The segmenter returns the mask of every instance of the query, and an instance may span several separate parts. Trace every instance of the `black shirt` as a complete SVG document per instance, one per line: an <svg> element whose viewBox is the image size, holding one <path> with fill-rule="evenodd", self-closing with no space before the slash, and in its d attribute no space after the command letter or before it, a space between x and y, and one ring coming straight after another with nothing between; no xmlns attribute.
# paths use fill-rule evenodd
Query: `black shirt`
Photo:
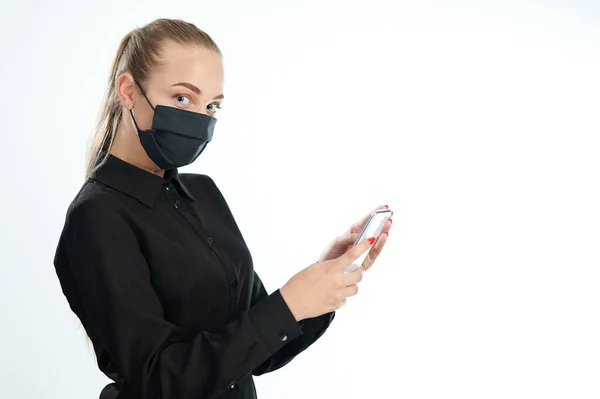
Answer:
<svg viewBox="0 0 600 399"><path fill-rule="evenodd" d="M81 321L93 344L100 370L114 381L103 389L100 399L156 399L196 399L230 397L255 398L256 394L252 377L281 368L320 337L334 318L334 312L297 323L278 290L269 295L255 271L248 248L224 198L212 179L205 175L180 173L175 169L165 171L164 178L143 170L110 154L108 158L86 181L68 209L64 226L56 252L54 263L61 286L71 308Z"/></svg>

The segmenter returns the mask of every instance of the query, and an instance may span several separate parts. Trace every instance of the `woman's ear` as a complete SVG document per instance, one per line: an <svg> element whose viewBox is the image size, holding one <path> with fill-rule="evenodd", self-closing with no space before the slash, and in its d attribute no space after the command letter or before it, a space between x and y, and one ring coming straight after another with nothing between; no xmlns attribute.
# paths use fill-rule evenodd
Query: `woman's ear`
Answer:
<svg viewBox="0 0 600 399"><path fill-rule="evenodd" d="M117 80L117 93L122 104L127 110L131 110L134 105L135 83L132 75L128 72L120 75Z"/></svg>

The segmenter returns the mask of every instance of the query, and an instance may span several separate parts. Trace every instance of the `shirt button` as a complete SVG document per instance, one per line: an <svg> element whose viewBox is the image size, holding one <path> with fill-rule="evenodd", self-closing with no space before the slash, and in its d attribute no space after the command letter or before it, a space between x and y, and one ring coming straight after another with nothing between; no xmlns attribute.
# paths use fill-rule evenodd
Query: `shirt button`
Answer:
<svg viewBox="0 0 600 399"><path fill-rule="evenodd" d="M234 391L238 389L236 388L238 388L236 384L233 384L229 387L230 391Z"/></svg>
<svg viewBox="0 0 600 399"><path fill-rule="evenodd" d="M239 283L235 280L232 280L234 281L230 281L232 282L230 283L233 288L236 288L238 284Z"/></svg>
<svg viewBox="0 0 600 399"><path fill-rule="evenodd" d="M173 205L175 209L179 209L181 205L182 204L178 201L175 201Z"/></svg>
<svg viewBox="0 0 600 399"><path fill-rule="evenodd" d="M210 245L212 245L214 243L214 239L212 237L208 237L207 239L207 243Z"/></svg>
<svg viewBox="0 0 600 399"><path fill-rule="evenodd" d="M165 189L166 191L170 191L171 188L170 185L166 185Z"/></svg>
<svg viewBox="0 0 600 399"><path fill-rule="evenodd" d="M287 341L288 337L286 333L283 332L279 334L279 337L282 342L283 342Z"/></svg>

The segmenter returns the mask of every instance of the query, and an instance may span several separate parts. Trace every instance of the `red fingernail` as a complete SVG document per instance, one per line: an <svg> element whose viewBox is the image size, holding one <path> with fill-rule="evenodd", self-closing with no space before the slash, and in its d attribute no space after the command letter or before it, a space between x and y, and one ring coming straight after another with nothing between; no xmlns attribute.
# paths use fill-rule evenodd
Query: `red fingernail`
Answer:
<svg viewBox="0 0 600 399"><path fill-rule="evenodd" d="M375 237L371 237L369 238L368 239L369 243L372 245L375 241L376 240Z"/></svg>
<svg viewBox="0 0 600 399"><path fill-rule="evenodd" d="M389 209L389 206L388 205L384 205L386 209Z"/></svg>
<svg viewBox="0 0 600 399"><path fill-rule="evenodd" d="M390 218L389 220L391 224L393 222L394 221Z"/></svg>

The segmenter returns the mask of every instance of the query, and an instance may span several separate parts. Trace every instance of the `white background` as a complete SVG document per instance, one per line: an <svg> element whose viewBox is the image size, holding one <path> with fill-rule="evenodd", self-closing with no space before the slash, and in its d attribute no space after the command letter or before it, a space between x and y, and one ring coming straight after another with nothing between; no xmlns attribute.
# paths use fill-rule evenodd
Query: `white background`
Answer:
<svg viewBox="0 0 600 399"><path fill-rule="evenodd" d="M185 18L210 34L224 52L226 73L224 109L220 112L213 142L195 163L181 171L210 174L225 194L252 251L256 267L270 292L315 260L328 242L376 205L389 204L394 210L394 224L386 249L322 339L282 370L257 379L259 398L600 398L600 4L596 1L264 1L2 1L0 9L0 114L0 163L2 170L0 265L0 396L4 398L95 398L108 381L98 369L58 284L52 261L67 207L83 182L86 147L118 43L128 31L159 17Z"/></svg>

